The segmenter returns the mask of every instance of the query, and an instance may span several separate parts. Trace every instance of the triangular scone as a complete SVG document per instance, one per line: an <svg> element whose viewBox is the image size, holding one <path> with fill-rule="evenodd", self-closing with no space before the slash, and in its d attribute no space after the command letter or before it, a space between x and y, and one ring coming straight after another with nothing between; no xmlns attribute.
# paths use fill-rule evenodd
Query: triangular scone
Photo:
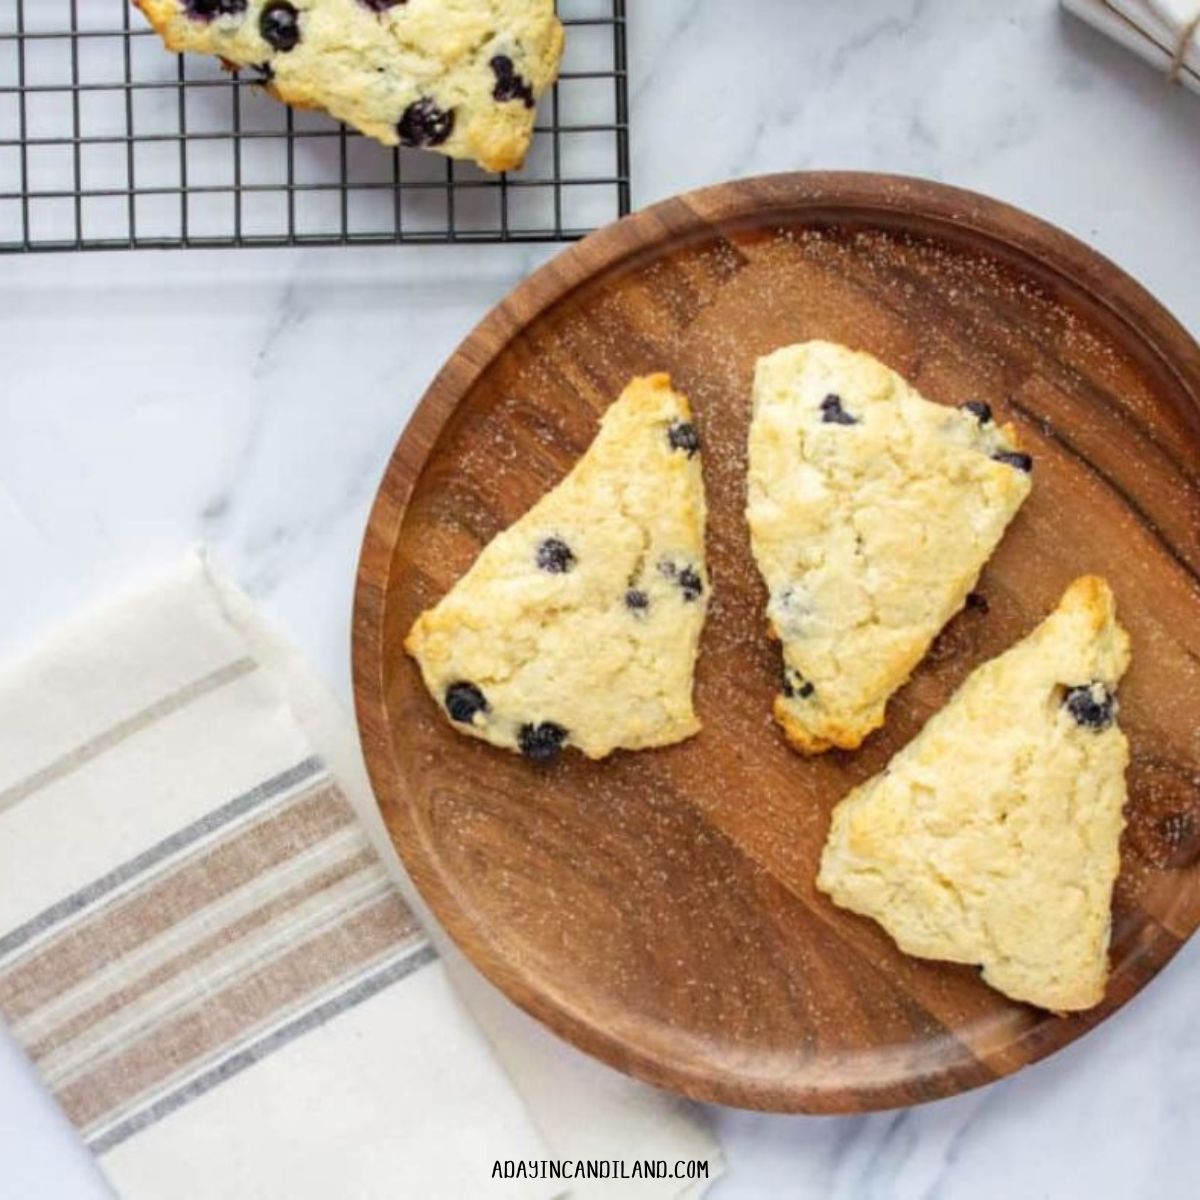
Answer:
<svg viewBox="0 0 1200 1200"><path fill-rule="evenodd" d="M535 759L551 758L566 744L596 759L618 748L639 749L681 741L700 729L692 704L693 672L709 593L704 548L706 510L697 437L687 398L673 391L667 374L635 379L604 415L595 441L564 481L483 550L472 567L437 606L419 616L404 645L419 663L427 687L457 729Z"/></svg>
<svg viewBox="0 0 1200 1200"><path fill-rule="evenodd" d="M134 0L171 51L217 55L228 67L251 69L271 94L296 108L320 108L381 143L426 148L453 158L472 159L489 171L519 168L531 142L538 100L557 78L563 47L563 26L556 16L554 0L290 0Z"/></svg>
<svg viewBox="0 0 1200 1200"><path fill-rule="evenodd" d="M1102 1000L1107 976L1111 893L1118 873L1128 747L1116 721L1115 689L1130 660L1129 638L1116 621L1113 596L1103 579L1085 576L1070 586L1056 610L1028 637L975 671L913 741L878 775L849 794L835 809L817 884L840 906L876 919L907 954L982 966L985 981L1010 997L1059 1012L1087 1009Z"/></svg>
<svg viewBox="0 0 1200 1200"><path fill-rule="evenodd" d="M995 425L988 405L974 400L957 409L930 402L875 358L835 344L814 341L781 349L757 362L749 443L748 518L754 555L769 590L767 614L772 632L781 640L784 660L782 691L773 708L791 743L803 752L818 753L833 747L854 748L883 721L887 699L904 683L941 628L962 607L979 574L1030 489L1031 459L1017 450L1012 428Z"/></svg>

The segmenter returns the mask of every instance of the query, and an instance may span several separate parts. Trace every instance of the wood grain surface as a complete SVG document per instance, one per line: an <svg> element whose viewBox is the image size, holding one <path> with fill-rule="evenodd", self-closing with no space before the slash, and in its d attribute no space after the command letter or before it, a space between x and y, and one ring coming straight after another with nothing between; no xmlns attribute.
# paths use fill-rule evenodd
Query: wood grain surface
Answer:
<svg viewBox="0 0 1200 1200"><path fill-rule="evenodd" d="M1123 1004L1162 968L1200 921L1200 349L1160 306L1120 270L1069 236L1000 203L928 182L859 174L800 174L745 180L667 201L594 235L535 273L481 323L436 378L395 451L370 518L359 571L354 628L355 686L362 742L386 822L409 871L447 930L491 981L562 1036L625 1071L697 1098L770 1110L849 1112L927 1101L990 1081L1064 1046ZM874 923L837 910L813 888L831 806L910 739L974 666L1031 630L1077 574L1106 575L1134 644L1133 665L1121 690L1121 722L1132 742L1129 818L1114 912L1113 974L1103 1007L1063 1019L1005 1000L968 968L905 958ZM805 760L789 750L769 714L779 672L742 516L749 389L756 355L813 336L872 351L938 402L986 398L1035 456L1035 488L980 582L987 604L956 617L861 751ZM714 601L703 639L696 691L704 732L683 745L591 763L573 752L546 769L455 733L437 710L400 644L415 615L446 592L486 542L560 479L593 438L599 415L633 374L666 369L694 402L704 443Z"/></svg>

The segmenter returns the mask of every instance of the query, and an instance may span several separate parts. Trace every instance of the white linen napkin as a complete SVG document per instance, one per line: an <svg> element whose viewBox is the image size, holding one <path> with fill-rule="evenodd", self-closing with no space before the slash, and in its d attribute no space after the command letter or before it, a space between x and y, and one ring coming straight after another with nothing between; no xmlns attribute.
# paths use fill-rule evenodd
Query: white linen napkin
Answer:
<svg viewBox="0 0 1200 1200"><path fill-rule="evenodd" d="M250 603L194 556L170 576L82 619L0 679L0 1015L39 1070L123 1200L391 1200L398 1195L540 1199L567 1193L560 1180L493 1178L494 1161L590 1157L706 1160L715 1179L721 1158L693 1109L560 1047L460 963L449 965L400 891L408 888L375 809L351 725L299 657L258 620ZM665 1179L606 1186L606 1197L699 1196L688 1182ZM516 1092L447 981L454 972L524 1096ZM570 1185L571 1196L588 1197L605 1185Z"/></svg>
<svg viewBox="0 0 1200 1200"><path fill-rule="evenodd" d="M1165 76L1196 92L1200 92L1200 0L1061 0L1063 8L1114 39L1148 62L1162 70Z"/></svg>

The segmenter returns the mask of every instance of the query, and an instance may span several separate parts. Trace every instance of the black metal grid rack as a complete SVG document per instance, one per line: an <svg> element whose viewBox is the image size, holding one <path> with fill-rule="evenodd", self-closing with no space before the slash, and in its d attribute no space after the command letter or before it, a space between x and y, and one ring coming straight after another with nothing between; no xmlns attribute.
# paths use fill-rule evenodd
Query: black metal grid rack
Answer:
<svg viewBox="0 0 1200 1200"><path fill-rule="evenodd" d="M0 0L0 252L98 249L538 241L570 240L630 211L625 0L558 0L568 43L559 84L541 101L531 152L522 171L499 176L434 154L385 148L321 114L291 110L262 93L251 76L225 72L214 59L171 55L128 0Z"/></svg>

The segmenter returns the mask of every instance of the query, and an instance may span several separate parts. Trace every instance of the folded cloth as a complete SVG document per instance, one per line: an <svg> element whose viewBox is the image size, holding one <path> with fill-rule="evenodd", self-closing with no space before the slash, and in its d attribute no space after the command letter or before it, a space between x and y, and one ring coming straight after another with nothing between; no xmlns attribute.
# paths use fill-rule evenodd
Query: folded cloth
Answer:
<svg viewBox="0 0 1200 1200"><path fill-rule="evenodd" d="M1200 93L1200 0L1061 0L1062 7L1120 43L1163 71L1166 77Z"/></svg>
<svg viewBox="0 0 1200 1200"><path fill-rule="evenodd" d="M526 1106L449 986L445 960L397 886L403 880L383 833L348 721L296 655L258 621L249 602L194 557L173 575L77 623L0 680L0 1013L124 1200L371 1200L399 1195L539 1199L564 1193L561 1181L493 1178L495 1160L561 1158L607 1131L606 1157L705 1158L719 1171L719 1154L693 1114L681 1104L623 1079L613 1094L605 1067L597 1105L579 1105L591 1127L582 1143L552 1119L553 1141L537 1129L537 1106L563 1107L549 1080L535 1080ZM495 1048L521 1065L546 1054L547 1034L498 1035ZM470 993L499 1029L507 1003L476 979ZM617 1195L680 1196L686 1183L668 1180Z"/></svg>

